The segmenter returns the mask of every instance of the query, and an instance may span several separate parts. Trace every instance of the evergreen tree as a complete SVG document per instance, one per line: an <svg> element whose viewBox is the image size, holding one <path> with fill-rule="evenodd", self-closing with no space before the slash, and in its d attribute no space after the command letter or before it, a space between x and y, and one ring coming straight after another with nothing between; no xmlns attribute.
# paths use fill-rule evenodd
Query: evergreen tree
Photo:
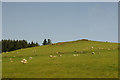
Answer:
<svg viewBox="0 0 120 80"><path fill-rule="evenodd" d="M51 40L49 38L48 40L48 44L52 44Z"/></svg>
<svg viewBox="0 0 120 80"><path fill-rule="evenodd" d="M44 39L43 44L43 45L47 45L48 43L46 39Z"/></svg>
<svg viewBox="0 0 120 80"><path fill-rule="evenodd" d="M35 46L39 46L38 41L37 43L36 41Z"/></svg>
<svg viewBox="0 0 120 80"><path fill-rule="evenodd" d="M32 47L39 46L39 44L38 43L34 43L33 41L30 43L29 43L25 40L12 40L8 39L10 40L4 40L0 41L2 45L2 52L11 51L23 48Z"/></svg>

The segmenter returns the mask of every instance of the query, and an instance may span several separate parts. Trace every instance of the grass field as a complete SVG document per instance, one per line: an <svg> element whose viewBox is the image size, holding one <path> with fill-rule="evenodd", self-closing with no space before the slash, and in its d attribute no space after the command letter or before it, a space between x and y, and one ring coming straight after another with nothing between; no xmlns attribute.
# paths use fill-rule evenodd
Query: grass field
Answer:
<svg viewBox="0 0 120 80"><path fill-rule="evenodd" d="M2 53L2 74L3 78L118 78L118 44L116 43L103 42L91 41L83 41L79 40L77 41L68 42L53 44L55 45L48 45L30 48L22 49L5 53ZM22 58L23 59L27 59L27 64L25 64L21 63ZM57 56L51 58L50 55ZM29 60L29 57L32 57L32 60ZM96 54L92 54L93 51ZM78 53L78 57L73 55L77 55ZM58 55L62 54L61 55L61 56Z"/></svg>

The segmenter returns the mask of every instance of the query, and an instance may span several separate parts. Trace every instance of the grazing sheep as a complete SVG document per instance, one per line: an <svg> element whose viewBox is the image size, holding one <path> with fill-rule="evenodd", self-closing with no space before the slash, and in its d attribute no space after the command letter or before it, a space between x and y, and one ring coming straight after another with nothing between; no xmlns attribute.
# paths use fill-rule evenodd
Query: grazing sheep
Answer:
<svg viewBox="0 0 120 80"><path fill-rule="evenodd" d="M93 49L95 47L92 46L91 48Z"/></svg>
<svg viewBox="0 0 120 80"><path fill-rule="evenodd" d="M52 56L55 58L57 56Z"/></svg>
<svg viewBox="0 0 120 80"><path fill-rule="evenodd" d="M63 55L58 55L61 57Z"/></svg>
<svg viewBox="0 0 120 80"><path fill-rule="evenodd" d="M95 54L95 52L92 52L92 54Z"/></svg>
<svg viewBox="0 0 120 80"><path fill-rule="evenodd" d="M27 60L26 59L22 59L21 63L26 64L27 62Z"/></svg>
<svg viewBox="0 0 120 80"><path fill-rule="evenodd" d="M62 52L57 52L55 53L60 54Z"/></svg>
<svg viewBox="0 0 120 80"><path fill-rule="evenodd" d="M73 56L76 56L76 54L73 54Z"/></svg>
<svg viewBox="0 0 120 80"><path fill-rule="evenodd" d="M23 62L23 64L26 64L28 62Z"/></svg>
<svg viewBox="0 0 120 80"><path fill-rule="evenodd" d="M24 61L27 59L22 59Z"/></svg>
<svg viewBox="0 0 120 80"><path fill-rule="evenodd" d="M51 55L48 57L52 58L54 56Z"/></svg>
<svg viewBox="0 0 120 80"><path fill-rule="evenodd" d="M33 59L31 58L33 57L29 57L29 60Z"/></svg>
<svg viewBox="0 0 120 80"><path fill-rule="evenodd" d="M78 56L78 54L75 55Z"/></svg>
<svg viewBox="0 0 120 80"><path fill-rule="evenodd" d="M22 59L21 63L25 62L23 61Z"/></svg>

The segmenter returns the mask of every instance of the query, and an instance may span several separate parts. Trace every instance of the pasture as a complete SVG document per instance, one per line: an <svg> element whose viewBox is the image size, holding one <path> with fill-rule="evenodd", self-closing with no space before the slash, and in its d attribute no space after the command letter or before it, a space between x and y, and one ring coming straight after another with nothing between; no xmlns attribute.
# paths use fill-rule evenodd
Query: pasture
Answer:
<svg viewBox="0 0 120 80"><path fill-rule="evenodd" d="M93 41L83 41L79 40L77 41L65 42L48 45L35 47L23 49L20 49L18 50L5 53L2 53L2 74L3 78L118 78L118 44L116 43L103 42ZM23 59L27 60L26 63L23 63Z"/></svg>

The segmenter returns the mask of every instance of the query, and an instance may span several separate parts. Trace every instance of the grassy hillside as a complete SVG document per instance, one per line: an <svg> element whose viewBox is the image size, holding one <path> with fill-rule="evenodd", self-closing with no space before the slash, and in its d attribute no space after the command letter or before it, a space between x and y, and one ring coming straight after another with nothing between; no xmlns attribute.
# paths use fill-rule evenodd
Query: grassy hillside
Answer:
<svg viewBox="0 0 120 80"><path fill-rule="evenodd" d="M116 43L101 42L93 41L83 41L79 40L77 41L67 42L54 44L50 45L41 46L37 47L29 48L18 50L6 53L3 53L2 58L3 71L2 74L3 78L117 78L118 76L118 44ZM22 64L21 61L23 59L27 59L27 64ZM57 56L51 58L50 55ZM29 57L32 57L32 60L29 60ZM92 54L93 51L96 54ZM75 54L79 56L74 56Z"/></svg>

